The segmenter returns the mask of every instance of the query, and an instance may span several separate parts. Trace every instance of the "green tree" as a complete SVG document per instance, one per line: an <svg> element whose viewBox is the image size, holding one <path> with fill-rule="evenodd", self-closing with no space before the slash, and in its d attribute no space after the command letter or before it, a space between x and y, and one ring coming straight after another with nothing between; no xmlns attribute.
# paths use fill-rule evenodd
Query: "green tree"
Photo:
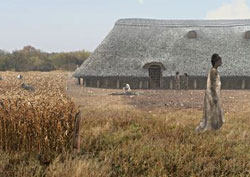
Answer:
<svg viewBox="0 0 250 177"><path fill-rule="evenodd" d="M0 50L0 71L4 71L8 70L9 66L9 61L10 53L6 52L7 51Z"/></svg>
<svg viewBox="0 0 250 177"><path fill-rule="evenodd" d="M2 50L0 50L0 70L6 71L4 70L25 71L50 71L55 69L68 70L75 70L77 65L81 65L83 61L84 61L89 57L90 53L84 50L80 51L73 52L69 52L65 53L66 52L56 53L46 53L29 45L22 48L24 49L14 51L11 53L6 52Z"/></svg>

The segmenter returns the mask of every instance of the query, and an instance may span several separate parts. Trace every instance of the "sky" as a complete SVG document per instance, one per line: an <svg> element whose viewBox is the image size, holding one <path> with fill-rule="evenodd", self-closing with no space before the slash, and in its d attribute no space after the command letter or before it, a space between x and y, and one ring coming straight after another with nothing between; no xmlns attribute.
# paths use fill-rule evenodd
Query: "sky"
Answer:
<svg viewBox="0 0 250 177"><path fill-rule="evenodd" d="M84 49L92 52L112 29L116 20L124 18L139 18L162 19L243 19L250 18L250 0L0 0L0 49L8 51L18 50L27 45L31 45L46 52L64 52L80 50Z"/></svg>

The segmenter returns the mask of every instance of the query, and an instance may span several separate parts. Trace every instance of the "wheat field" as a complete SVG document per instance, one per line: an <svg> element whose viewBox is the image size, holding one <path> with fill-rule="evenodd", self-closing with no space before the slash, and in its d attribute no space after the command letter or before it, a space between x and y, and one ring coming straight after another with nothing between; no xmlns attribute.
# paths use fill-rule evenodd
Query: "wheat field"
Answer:
<svg viewBox="0 0 250 177"><path fill-rule="evenodd" d="M22 73L24 80L16 80L17 73L11 72L0 73L3 79L0 83L0 116L1 120L0 127L0 176L63 176L67 177L96 176L193 176L250 176L250 128L249 124L250 112L250 91L222 91L226 121L221 130L199 134L195 133L194 129L199 122L202 112L203 91L182 91L178 92L169 90L137 90L142 95L136 96L113 96L109 94L120 90L86 88L75 85L75 81L69 78L68 72L57 72L48 73L34 72ZM79 154L72 153L72 139L74 115L80 110L82 114L81 135L81 148ZM35 92L26 91L20 88L22 82L34 86Z"/></svg>

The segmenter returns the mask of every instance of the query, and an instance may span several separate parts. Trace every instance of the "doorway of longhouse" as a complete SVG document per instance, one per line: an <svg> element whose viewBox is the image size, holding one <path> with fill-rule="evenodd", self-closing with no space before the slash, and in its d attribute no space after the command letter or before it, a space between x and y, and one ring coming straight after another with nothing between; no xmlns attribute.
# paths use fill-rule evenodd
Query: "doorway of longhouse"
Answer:
<svg viewBox="0 0 250 177"><path fill-rule="evenodd" d="M149 68L149 88L152 89L160 89L161 85L161 76L162 78L161 67L158 65L151 65Z"/></svg>

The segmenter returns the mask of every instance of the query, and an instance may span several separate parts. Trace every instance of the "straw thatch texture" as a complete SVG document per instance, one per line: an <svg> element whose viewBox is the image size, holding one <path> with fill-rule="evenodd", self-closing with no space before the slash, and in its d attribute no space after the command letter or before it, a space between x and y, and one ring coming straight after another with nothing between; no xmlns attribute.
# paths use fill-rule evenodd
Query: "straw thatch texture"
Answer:
<svg viewBox="0 0 250 177"><path fill-rule="evenodd" d="M159 20L137 19L123 19L117 21L113 29L101 44L97 48L89 58L83 63L81 67L76 70L74 74L75 77L87 77L91 76L102 77L114 76L123 77L148 77L148 69L142 66L152 62L162 63L165 69L162 72L162 77L174 76L177 70L180 74L187 73L191 76L206 76L211 65L210 60L212 54L217 53L223 58L223 65L220 70L222 76L250 76L250 60L249 56L250 52L250 39L245 38L246 32L250 30L250 20ZM188 38L189 31L196 31L197 38Z"/></svg>

